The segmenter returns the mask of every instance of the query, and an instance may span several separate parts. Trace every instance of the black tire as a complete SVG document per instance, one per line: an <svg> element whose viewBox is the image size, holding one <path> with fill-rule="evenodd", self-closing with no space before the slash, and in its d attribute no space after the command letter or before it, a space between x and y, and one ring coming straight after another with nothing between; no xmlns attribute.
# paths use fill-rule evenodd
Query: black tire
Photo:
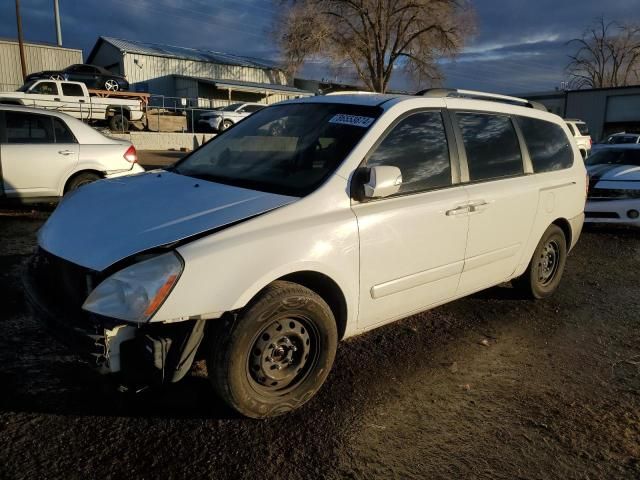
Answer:
<svg viewBox="0 0 640 480"><path fill-rule="evenodd" d="M119 114L115 114L109 118L109 126L112 132L127 132L129 129L129 121L125 115Z"/></svg>
<svg viewBox="0 0 640 480"><path fill-rule="evenodd" d="M231 127L234 123L230 120L226 119L227 120L223 120L223 121L220 128L221 131L224 131Z"/></svg>
<svg viewBox="0 0 640 480"><path fill-rule="evenodd" d="M557 289L561 280L566 263L567 253L567 244L565 235L562 229L556 225L551 225L544 233L524 274L511 282L519 291L528 298L543 299L553 294Z"/></svg>
<svg viewBox="0 0 640 480"><path fill-rule="evenodd" d="M213 345L207 360L209 376L215 391L227 404L240 413L251 418L264 418L280 415L300 407L312 397L324 383L334 361L338 339L335 319L330 308L320 296L301 285L284 281L277 281L264 289L260 295L246 307L239 317L218 321L210 332Z"/></svg>
<svg viewBox="0 0 640 480"><path fill-rule="evenodd" d="M75 190L87 184L91 183L100 179L101 177L94 173L89 172L85 172L77 175L70 180L66 186L65 190L65 194Z"/></svg>

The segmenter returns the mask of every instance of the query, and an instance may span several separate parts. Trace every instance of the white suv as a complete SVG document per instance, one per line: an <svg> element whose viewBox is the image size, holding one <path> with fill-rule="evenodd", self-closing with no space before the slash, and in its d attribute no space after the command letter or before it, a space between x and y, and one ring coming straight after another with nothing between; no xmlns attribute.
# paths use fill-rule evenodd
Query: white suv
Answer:
<svg viewBox="0 0 640 480"><path fill-rule="evenodd" d="M431 90L419 95L340 95L293 100L265 108L167 169L110 182L99 182L81 189L58 207L39 234L40 251L31 264L27 287L33 301L57 321L60 331L83 338L88 352L104 372L118 372L127 384L176 382L187 373L197 353L207 358L209 375L215 391L232 407L251 418L277 415L299 407L317 392L331 369L338 341L509 280L530 297L545 298L558 288L568 254L581 233L587 178L580 152L563 120L521 99L455 90Z"/></svg>
<svg viewBox="0 0 640 480"><path fill-rule="evenodd" d="M574 138L579 149L583 159L585 158L590 154L593 144L587 124L583 121L576 119L565 119L570 131Z"/></svg>

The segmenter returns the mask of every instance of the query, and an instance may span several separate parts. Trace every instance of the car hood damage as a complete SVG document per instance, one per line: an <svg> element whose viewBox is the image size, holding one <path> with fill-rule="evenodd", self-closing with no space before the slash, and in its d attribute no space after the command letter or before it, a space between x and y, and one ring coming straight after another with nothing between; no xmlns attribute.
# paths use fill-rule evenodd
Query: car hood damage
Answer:
<svg viewBox="0 0 640 480"><path fill-rule="evenodd" d="M297 198L252 190L205 181L164 171L154 171L138 175L94 182L68 195L57 208L40 231L38 239L40 246L50 253L81 266L97 271L102 271L117 262L138 253L173 243L244 220L294 202Z"/></svg>

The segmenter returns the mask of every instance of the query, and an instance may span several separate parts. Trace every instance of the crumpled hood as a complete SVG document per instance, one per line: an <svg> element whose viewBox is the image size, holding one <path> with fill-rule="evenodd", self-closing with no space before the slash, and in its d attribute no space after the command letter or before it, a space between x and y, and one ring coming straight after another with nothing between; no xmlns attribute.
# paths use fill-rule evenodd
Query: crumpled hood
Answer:
<svg viewBox="0 0 640 480"><path fill-rule="evenodd" d="M155 171L138 175L94 182L68 195L57 208L39 232L39 245L50 253L87 268L100 271L125 258L148 249L171 243L260 214L293 202L298 198L245 189L196 179L164 171Z"/></svg>
<svg viewBox="0 0 640 480"><path fill-rule="evenodd" d="M599 164L595 165L587 166L588 175L593 179L607 181L640 181L640 167L632 165L606 164Z"/></svg>

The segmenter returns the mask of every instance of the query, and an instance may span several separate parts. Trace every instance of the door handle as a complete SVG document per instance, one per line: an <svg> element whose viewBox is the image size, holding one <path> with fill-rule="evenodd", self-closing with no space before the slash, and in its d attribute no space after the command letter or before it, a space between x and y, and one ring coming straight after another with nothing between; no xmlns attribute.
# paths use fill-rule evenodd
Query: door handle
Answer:
<svg viewBox="0 0 640 480"><path fill-rule="evenodd" d="M79 99L78 102L81 103L85 103L85 100L83 99Z"/></svg>
<svg viewBox="0 0 640 480"><path fill-rule="evenodd" d="M54 101L60 101L60 98L54 98Z"/></svg>
<svg viewBox="0 0 640 480"><path fill-rule="evenodd" d="M62 150L58 152L61 156L62 155L66 156L74 154L75 152L71 150Z"/></svg>
<svg viewBox="0 0 640 480"><path fill-rule="evenodd" d="M453 209L449 210L445 212L447 216L454 216L459 215L470 212L470 206L468 205L462 205L464 206L459 206Z"/></svg>
<svg viewBox="0 0 640 480"><path fill-rule="evenodd" d="M481 212L489 206L489 202L488 202L484 200L477 200L479 201L474 201L469 203L468 205L471 213L477 212Z"/></svg>

